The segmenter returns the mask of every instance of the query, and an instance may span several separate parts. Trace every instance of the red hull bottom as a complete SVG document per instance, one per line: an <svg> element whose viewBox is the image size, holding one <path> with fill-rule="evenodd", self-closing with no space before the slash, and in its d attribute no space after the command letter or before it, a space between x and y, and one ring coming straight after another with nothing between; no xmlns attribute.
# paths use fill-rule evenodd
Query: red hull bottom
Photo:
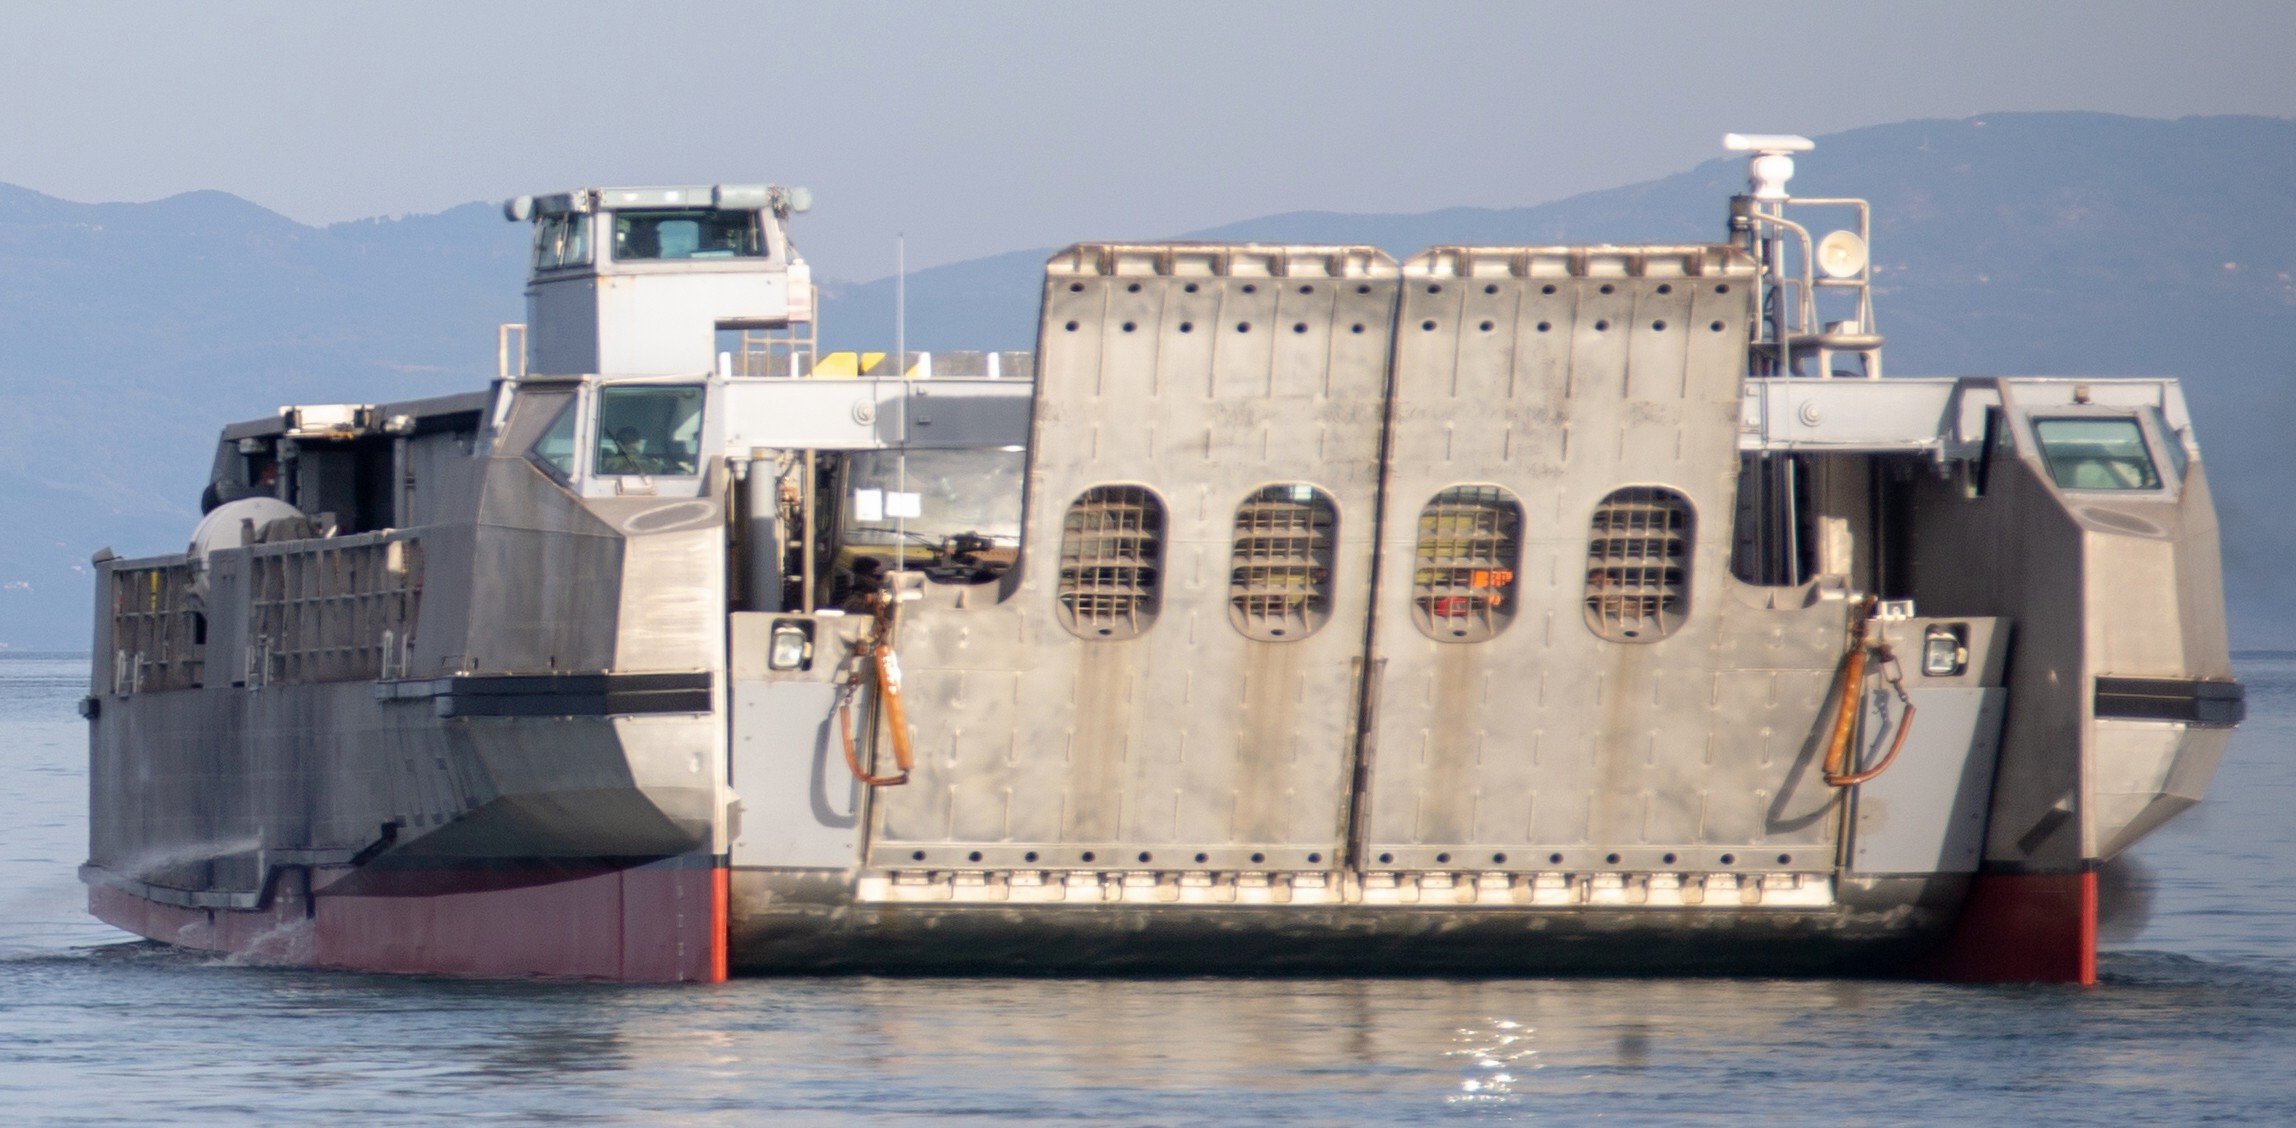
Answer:
<svg viewBox="0 0 2296 1128"><path fill-rule="evenodd" d="M90 886L89 909L97 918L138 935L178 946L223 953L255 963L383 972L478 977L531 976L641 982L722 982L727 976L727 870L706 858L679 859L539 884L421 894L371 895L303 892L299 883L281 880L268 908L245 911L172 907L103 885Z"/></svg>
<svg viewBox="0 0 2296 1128"><path fill-rule="evenodd" d="M1973 883L1959 921L1946 943L1927 960L1924 972L1952 983L2067 983L2091 985L2096 982L2097 920L2097 878L2094 872L2075 874L1980 874Z"/></svg>
<svg viewBox="0 0 2296 1128"><path fill-rule="evenodd" d="M639 982L722 982L727 976L729 871L707 858L683 858L545 883L430 893L303 893L299 883L282 881L268 908L247 911L192 909L160 904L108 886L90 886L91 914L127 931L181 947L229 954L249 962L366 971L480 977L533 976ZM2096 981L2096 876L2092 874L1979 875L1950 938L1915 971L1946 981L1976 983L2054 982L2090 985Z"/></svg>

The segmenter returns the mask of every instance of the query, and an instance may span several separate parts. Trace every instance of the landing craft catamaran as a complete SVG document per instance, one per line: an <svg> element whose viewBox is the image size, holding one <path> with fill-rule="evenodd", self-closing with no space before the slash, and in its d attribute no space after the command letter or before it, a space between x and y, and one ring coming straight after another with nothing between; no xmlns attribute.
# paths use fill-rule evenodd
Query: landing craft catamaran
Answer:
<svg viewBox="0 0 2296 1128"><path fill-rule="evenodd" d="M188 552L100 563L91 696L91 911L147 938L285 962L412 972L712 981L737 970L1050 970L1885 973L2085 982L2094 978L2097 867L2200 798L2244 700L2229 671L2210 490L2173 379L1881 378L1863 201L1789 196L1795 137L1732 137L1753 163L1721 244L1432 248L1399 263L1372 247L1081 243L1048 262L1036 354L817 355L809 270L786 234L805 194L770 186L582 190L508 205L536 234L525 335L490 391L396 404L301 405L225 429ZM1796 218L1830 212L1854 221L1819 240Z"/></svg>

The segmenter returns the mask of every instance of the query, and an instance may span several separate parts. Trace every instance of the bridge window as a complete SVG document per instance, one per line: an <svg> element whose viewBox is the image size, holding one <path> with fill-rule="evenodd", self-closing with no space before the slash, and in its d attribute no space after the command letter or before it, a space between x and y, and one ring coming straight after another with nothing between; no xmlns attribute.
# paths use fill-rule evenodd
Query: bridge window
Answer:
<svg viewBox="0 0 2296 1128"><path fill-rule="evenodd" d="M2148 452L2137 419L2124 417L2035 419L2032 427L2054 482L2062 489L2101 490L2156 490L2162 483Z"/></svg>
<svg viewBox="0 0 2296 1128"><path fill-rule="evenodd" d="M599 400L598 443L595 466L599 475L688 476L698 473L702 399L702 388L691 386L644 386L601 389Z"/></svg>
<svg viewBox="0 0 2296 1128"><path fill-rule="evenodd" d="M1591 522L1585 593L1585 611L1588 627L1600 637L1617 642L1653 642L1678 630L1687 616L1693 511L1684 495L1664 487L1628 487L1611 492L1596 509Z"/></svg>
<svg viewBox="0 0 2296 1128"><path fill-rule="evenodd" d="M1063 525L1057 600L1058 614L1064 626L1080 638L1116 640L1134 638L1152 626L1159 604L1162 544L1165 533L1165 510L1159 498L1145 487L1114 485L1089 488L1069 506Z"/></svg>
<svg viewBox="0 0 2296 1128"><path fill-rule="evenodd" d="M576 439L576 402L568 395L557 414L531 447L528 457L562 481L569 480L574 472L577 448Z"/></svg>
<svg viewBox="0 0 2296 1128"><path fill-rule="evenodd" d="M582 214L559 214L544 217L535 227L534 270L547 270L588 265L591 260L588 236L590 217Z"/></svg>
<svg viewBox="0 0 2296 1128"><path fill-rule="evenodd" d="M652 261L762 257L766 252L760 219L757 212L692 209L652 211L615 211L613 253L616 261Z"/></svg>
<svg viewBox="0 0 2296 1128"><path fill-rule="evenodd" d="M1494 637L1510 623L1514 612L1523 510L1512 494L1497 486L1459 486L1442 491L1430 501L1420 514L1413 583L1413 617L1422 632L1438 641L1477 642Z"/></svg>
<svg viewBox="0 0 2296 1128"><path fill-rule="evenodd" d="M1328 494L1309 484L1286 484L1267 487L1251 495L1236 511L1231 562L1230 621L1245 637L1261 641L1295 641L1314 633L1329 617L1337 510Z"/></svg>

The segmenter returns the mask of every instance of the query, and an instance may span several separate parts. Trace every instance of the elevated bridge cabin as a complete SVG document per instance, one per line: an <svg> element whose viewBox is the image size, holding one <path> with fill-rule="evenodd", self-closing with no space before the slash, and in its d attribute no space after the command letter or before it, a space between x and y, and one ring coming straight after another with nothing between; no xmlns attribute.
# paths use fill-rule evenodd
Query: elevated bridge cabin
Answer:
<svg viewBox="0 0 2296 1128"><path fill-rule="evenodd" d="M773 185L706 186L590 189L508 201L507 218L533 222L534 242L528 296L524 370L556 375L677 376L712 371L721 352L762 374L788 375L791 358L811 351L814 295L809 266L789 241L788 218L811 207L809 191Z"/></svg>
<svg viewBox="0 0 2296 1128"><path fill-rule="evenodd" d="M2093 975L2096 868L2200 797L2243 702L2229 671L2207 476L2174 380L1882 377L1864 202L1791 197L1792 138L1758 137L1723 242L1690 245L1431 248L1398 261L1374 247L1078 243L1048 262L1035 354L818 354L810 279L786 232L805 194L773 186L598 189L511 201L537 238L526 325L507 328L492 392L405 405L307 405L225 431L191 552L103 565L96 645L91 901L106 918L228 949L267 913L316 920L309 963L681 980L747 969L1919 970L1964 978L2083 980ZM1824 210L1851 220L1820 239L1801 220Z"/></svg>

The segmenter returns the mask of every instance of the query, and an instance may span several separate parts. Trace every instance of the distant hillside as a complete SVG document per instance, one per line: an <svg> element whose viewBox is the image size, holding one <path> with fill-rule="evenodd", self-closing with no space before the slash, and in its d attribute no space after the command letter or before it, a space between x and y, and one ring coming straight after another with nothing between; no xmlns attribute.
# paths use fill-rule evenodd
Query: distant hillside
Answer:
<svg viewBox="0 0 2296 1128"><path fill-rule="evenodd" d="M19 648L85 647L91 597L85 561L107 543L124 554L180 550L198 516L197 501L219 424L295 401L378 400L469 388L492 376L494 325L521 317L522 238L492 207L474 204L429 216L306 227L227 194L201 191L147 204L77 204L0 184L0 529L0 642Z"/></svg>
<svg viewBox="0 0 2296 1128"><path fill-rule="evenodd" d="M148 204L74 204L0 184L0 529L0 642L21 648L85 646L89 599L84 562L100 544L133 554L177 549L188 534L216 427L293 401L378 400L477 386L492 374L494 325L519 318L524 233L479 203L433 215L308 228L223 193L194 193ZM2281 564L2296 557L2296 509L2282 495L2296 480L2278 454L2296 406L2296 121L2227 117L2164 121L2046 112L1895 124L1823 136L1793 184L1803 194L1865 195L1876 205L1879 318L1891 373L2177 374L2186 377L2221 507L2238 643L2275 646L2296 634L2296 585ZM1725 198L1741 184L1742 161L1723 157L1669 178L1532 207L1375 216L1304 212L1256 218L1182 237L1374 244L1400 256L1435 244L1702 241L1719 238ZM908 279L908 341L913 348L1031 348L1045 248L922 270ZM892 339L892 282L827 287L822 325L828 346L885 348ZM1171 232L1078 231L1078 239L1155 239Z"/></svg>
<svg viewBox="0 0 2296 1128"><path fill-rule="evenodd" d="M1878 325L1888 337L1887 370L1893 374L2174 375L2184 377L2217 493L2237 646L2282 646L2295 636L2296 472L2283 453L2296 409L2296 121L2247 117L2153 120L2080 113L2020 113L1878 126L1821 137L1792 183L1800 195L1862 195L1874 203ZM1518 209L1456 208L1416 215L1281 214L1187 234L1191 239L1374 244L1399 257L1436 244L1709 241L1722 238L1725 199L1743 186L1743 158L1723 157L1665 179ZM1045 248L923 270L908 279L908 341L913 348L1031 348ZM828 307L827 335L878 343L891 335L891 281L850 288ZM1079 239L1139 239L1156 232L1079 232Z"/></svg>

